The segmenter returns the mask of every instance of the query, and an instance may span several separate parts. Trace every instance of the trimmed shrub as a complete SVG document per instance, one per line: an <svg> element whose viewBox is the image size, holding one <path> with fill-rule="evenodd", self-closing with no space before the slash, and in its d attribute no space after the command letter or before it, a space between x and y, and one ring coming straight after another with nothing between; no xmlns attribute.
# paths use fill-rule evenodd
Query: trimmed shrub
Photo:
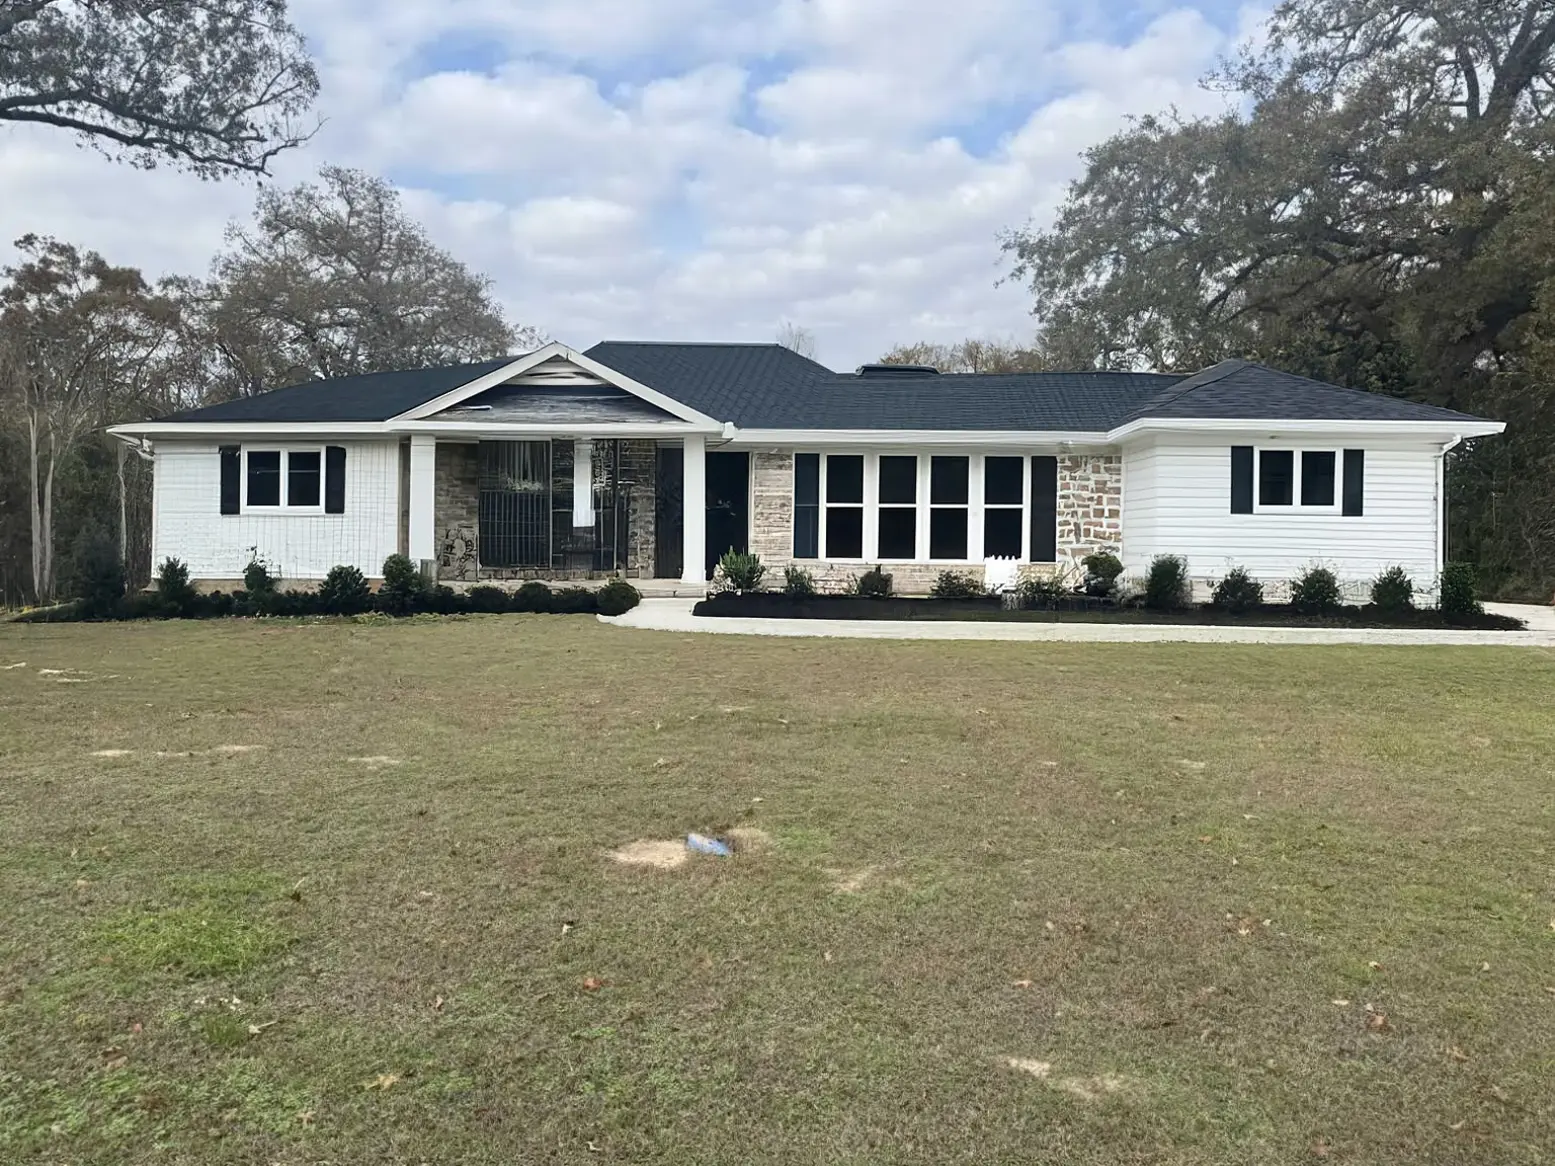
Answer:
<svg viewBox="0 0 1555 1166"><path fill-rule="evenodd" d="M385 558L382 568L383 581L377 594L377 610L390 614L410 614L423 606L427 588L427 580L408 556L396 553Z"/></svg>
<svg viewBox="0 0 1555 1166"><path fill-rule="evenodd" d="M797 598L808 597L817 594L813 576L810 571L801 567L791 565L784 568L784 583L783 590L786 595Z"/></svg>
<svg viewBox="0 0 1555 1166"><path fill-rule="evenodd" d="M521 585L510 598L508 610L518 613L543 613L552 611L553 593L547 585L537 580L530 580Z"/></svg>
<svg viewBox="0 0 1555 1166"><path fill-rule="evenodd" d="M963 599L986 596L986 589L981 581L970 573L947 570L940 573L931 588L930 593L932 597L944 599Z"/></svg>
<svg viewBox="0 0 1555 1166"><path fill-rule="evenodd" d="M467 596L444 584L437 584L428 589L424 601L428 609L434 613L444 615L466 613L472 609Z"/></svg>
<svg viewBox="0 0 1555 1166"><path fill-rule="evenodd" d="M1261 584L1250 576L1243 567L1233 567L1214 587L1212 597L1212 607L1234 614L1241 614L1257 608L1263 603L1263 589Z"/></svg>
<svg viewBox="0 0 1555 1166"><path fill-rule="evenodd" d="M251 549L251 557L243 573L244 589L251 597L274 592L281 579L278 573L272 573L268 565L258 556L257 552Z"/></svg>
<svg viewBox="0 0 1555 1166"><path fill-rule="evenodd" d="M889 598L893 593L893 578L891 574L884 572L880 566L875 566L853 581L852 590L857 596L876 598Z"/></svg>
<svg viewBox="0 0 1555 1166"><path fill-rule="evenodd" d="M1414 583L1402 566L1393 566L1380 574L1372 584L1370 591L1371 604L1380 612L1395 614L1413 610Z"/></svg>
<svg viewBox="0 0 1555 1166"><path fill-rule="evenodd" d="M163 561L158 570L156 578L157 596L167 615L180 618L189 618L195 616L200 603L200 598L194 586L190 583L187 565L180 560L170 557Z"/></svg>
<svg viewBox="0 0 1555 1166"><path fill-rule="evenodd" d="M1123 564L1117 556L1108 552L1100 552L1085 556L1081 563L1085 572L1084 585L1085 593L1098 597L1106 597L1113 593L1117 579L1123 570Z"/></svg>
<svg viewBox="0 0 1555 1166"><path fill-rule="evenodd" d="M237 611L236 595L215 591L204 597L204 616L219 618L242 614Z"/></svg>
<svg viewBox="0 0 1555 1166"><path fill-rule="evenodd" d="M106 619L115 616L125 595L127 581L117 544L106 536L101 534L86 538L76 550L71 590L78 601L79 619Z"/></svg>
<svg viewBox="0 0 1555 1166"><path fill-rule="evenodd" d="M607 616L617 616L623 614L638 605L641 600L641 596L637 589L625 580L617 578L611 580L598 590L596 597L598 613Z"/></svg>
<svg viewBox="0 0 1555 1166"><path fill-rule="evenodd" d="M550 610L558 614L594 614L599 610L597 596L595 592L583 587L569 587L557 590L552 593Z"/></svg>
<svg viewBox="0 0 1555 1166"><path fill-rule="evenodd" d="M1336 612L1342 605L1342 593L1337 578L1330 569L1314 565L1303 571L1291 585L1291 605L1299 613L1309 615L1327 615Z"/></svg>
<svg viewBox="0 0 1555 1166"><path fill-rule="evenodd" d="M1020 606L1029 609L1046 609L1069 597L1070 593L1067 588L1063 579L1057 576L1049 577L1034 577L1022 579L1017 586L1016 593Z"/></svg>
<svg viewBox="0 0 1555 1166"><path fill-rule="evenodd" d="M506 589L490 584L482 584L470 588L466 593L470 610L479 613L495 614L509 610L510 599Z"/></svg>
<svg viewBox="0 0 1555 1166"><path fill-rule="evenodd" d="M1445 564L1439 580L1438 607L1443 616L1449 619L1470 617L1483 614L1483 606L1477 595L1477 579L1474 565L1467 562L1458 561Z"/></svg>
<svg viewBox="0 0 1555 1166"><path fill-rule="evenodd" d="M1150 565L1144 587L1144 606L1153 610L1164 611L1180 610L1191 604L1191 587L1186 559L1177 555L1159 555L1154 558Z"/></svg>
<svg viewBox="0 0 1555 1166"><path fill-rule="evenodd" d="M331 569L317 591L317 603L324 613L334 615L354 615L369 611L372 605L372 593L362 572L354 566L338 565Z"/></svg>
<svg viewBox="0 0 1555 1166"><path fill-rule="evenodd" d="M731 549L720 558L717 567L717 574L721 579L724 588L739 593L760 590L765 573L765 568L758 555L747 552L738 552Z"/></svg>

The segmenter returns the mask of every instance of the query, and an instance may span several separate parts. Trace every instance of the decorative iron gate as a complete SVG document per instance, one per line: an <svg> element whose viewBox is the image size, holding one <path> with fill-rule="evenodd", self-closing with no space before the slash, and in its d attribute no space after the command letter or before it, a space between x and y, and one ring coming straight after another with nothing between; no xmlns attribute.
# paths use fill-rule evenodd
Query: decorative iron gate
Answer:
<svg viewBox="0 0 1555 1166"><path fill-rule="evenodd" d="M478 508L479 558L482 566L497 568L549 567L552 556L552 474L551 441L489 441L480 443L480 482Z"/></svg>

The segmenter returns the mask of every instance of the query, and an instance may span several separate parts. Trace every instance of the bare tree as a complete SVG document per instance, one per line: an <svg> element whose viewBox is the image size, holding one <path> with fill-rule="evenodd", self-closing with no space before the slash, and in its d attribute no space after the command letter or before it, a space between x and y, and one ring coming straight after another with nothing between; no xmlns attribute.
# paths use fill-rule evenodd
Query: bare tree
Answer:
<svg viewBox="0 0 1555 1166"><path fill-rule="evenodd" d="M171 305L150 293L138 270L108 265L101 256L52 240L26 235L15 244L26 260L3 271L8 282L0 288L0 394L13 400L24 429L27 449L32 588L37 600L50 599L55 594L54 509L56 475L81 440L106 420L118 395L143 386L156 355L171 340Z"/></svg>
<svg viewBox="0 0 1555 1166"><path fill-rule="evenodd" d="M779 326L776 336L776 343L812 360L816 359L817 347L815 336L809 329L785 320Z"/></svg>
<svg viewBox="0 0 1555 1166"><path fill-rule="evenodd" d="M384 179L333 166L322 169L320 183L261 193L252 225L229 227L226 250L215 259L210 279L173 281L167 287L183 301L192 353L190 374L216 398L247 395L301 380L488 359L542 343L535 329L510 327L492 296L490 283L433 243L422 226L405 214L398 193Z"/></svg>
<svg viewBox="0 0 1555 1166"><path fill-rule="evenodd" d="M264 173L275 155L306 140L314 128L297 124L316 96L319 84L301 37L286 19L286 0L7 0L0 4L0 121L41 124L71 130L102 151L147 169L166 159L207 178L234 171Z"/></svg>
<svg viewBox="0 0 1555 1166"><path fill-rule="evenodd" d="M1002 373L1044 371L1053 367L1054 363L1041 349L1021 346L1013 341L998 341L970 338L956 344L926 342L898 345L880 359L882 363L926 365L936 368L943 373Z"/></svg>

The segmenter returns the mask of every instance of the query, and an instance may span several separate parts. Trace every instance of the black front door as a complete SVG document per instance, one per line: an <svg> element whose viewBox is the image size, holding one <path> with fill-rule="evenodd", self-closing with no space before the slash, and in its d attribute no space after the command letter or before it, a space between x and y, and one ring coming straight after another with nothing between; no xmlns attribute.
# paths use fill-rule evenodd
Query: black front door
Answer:
<svg viewBox="0 0 1555 1166"><path fill-rule="evenodd" d="M679 579L683 572L683 449L678 446L662 446L657 449L655 523L655 578Z"/></svg>
<svg viewBox="0 0 1555 1166"><path fill-rule="evenodd" d="M745 452L715 452L706 454L706 577L711 577L719 559L729 550L744 552L749 550L749 455Z"/></svg>

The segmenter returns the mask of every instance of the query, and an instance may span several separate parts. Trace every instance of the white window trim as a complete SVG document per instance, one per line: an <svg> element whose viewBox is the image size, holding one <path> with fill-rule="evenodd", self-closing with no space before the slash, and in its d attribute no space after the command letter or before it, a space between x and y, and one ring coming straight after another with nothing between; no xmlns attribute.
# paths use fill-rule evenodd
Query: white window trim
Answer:
<svg viewBox="0 0 1555 1166"><path fill-rule="evenodd" d="M240 513L244 515L321 515L325 513L325 503L327 469L325 447L321 445L302 445L278 443L265 443L241 447L241 498ZM280 453L280 505L250 505L249 500L249 458L251 453ZM290 478L289 467L290 456L294 453L317 453L319 460L319 500L317 504L296 506L289 503Z"/></svg>
<svg viewBox="0 0 1555 1166"><path fill-rule="evenodd" d="M1253 513L1274 515L1298 513L1315 514L1338 514L1342 511L1343 489L1343 450L1326 447L1282 446L1259 446L1254 448L1253 481ZM1261 500L1261 477L1262 459L1266 452L1290 452L1293 456L1292 504L1264 504ZM1301 496L1304 455L1310 453L1328 453L1334 457L1333 499L1331 504L1313 505L1302 505Z"/></svg>
<svg viewBox="0 0 1555 1166"><path fill-rule="evenodd" d="M987 456L1019 457L1022 465L1022 496L1020 504L997 504L992 508L1018 510L1021 515L1021 562L1030 562L1031 450L1001 450L994 453L962 448L902 449L898 447L877 449L837 448L832 449L796 448L794 454L818 454L818 488L817 557L795 562L869 565L971 566L984 564L985 460ZM913 456L917 463L916 542L919 554L913 559L889 558L879 555L879 514L882 508L907 508L906 504L880 504L879 500L879 458L891 456ZM827 478L829 457L862 457L864 470L862 557L831 557L827 553L828 517ZM929 558L931 515L933 509L965 509L967 513L967 557L951 559ZM931 503L932 457L966 457L968 461L968 500L965 504ZM790 499L795 502L794 473L789 474ZM853 507L858 503L836 503L840 506Z"/></svg>
<svg viewBox="0 0 1555 1166"><path fill-rule="evenodd" d="M829 556L827 552L828 520L829 511L834 505L838 508L859 509L861 513L861 552L868 552L874 544L870 527L871 467L871 455L866 451L821 451L819 466L818 490L820 505L818 528L818 561L844 563L863 563L869 561L865 555L858 558ZM862 457L862 488L860 502L831 502L829 498L829 459L833 457Z"/></svg>

